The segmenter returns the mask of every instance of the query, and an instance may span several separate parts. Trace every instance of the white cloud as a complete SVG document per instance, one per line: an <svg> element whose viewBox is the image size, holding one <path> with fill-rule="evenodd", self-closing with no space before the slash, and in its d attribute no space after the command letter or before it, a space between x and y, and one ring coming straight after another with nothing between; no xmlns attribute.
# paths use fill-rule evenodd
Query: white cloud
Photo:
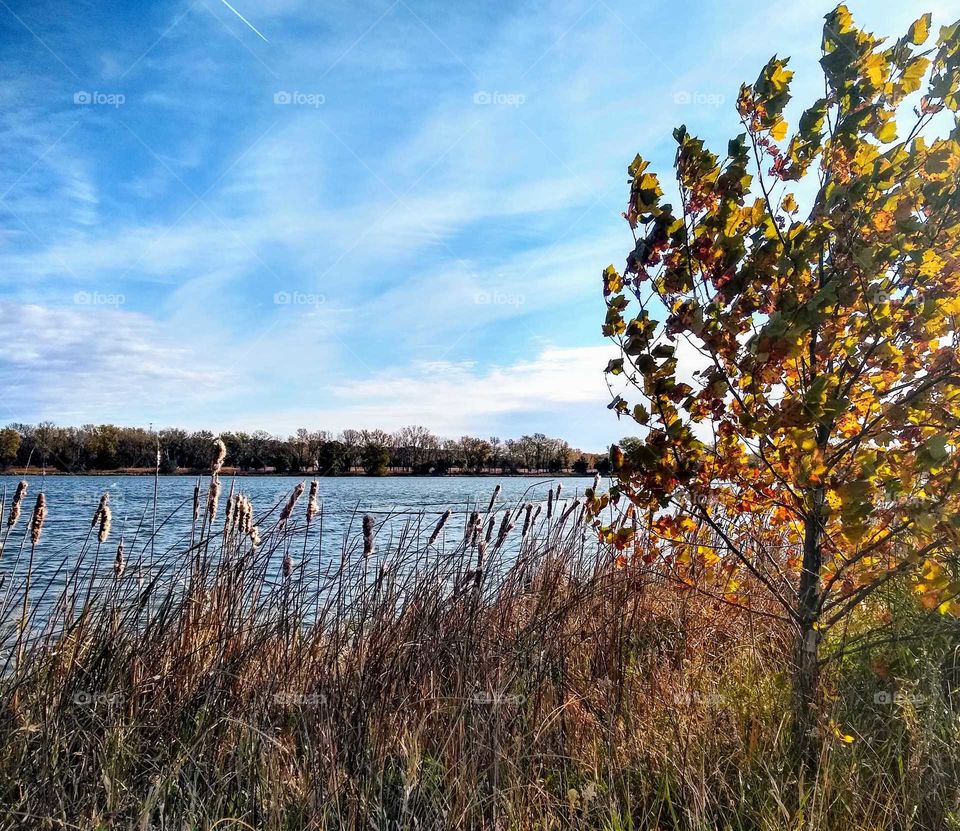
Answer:
<svg viewBox="0 0 960 831"><path fill-rule="evenodd" d="M5 345L0 363L0 420L36 421L48 419L70 424L92 421L128 421L132 413L177 412L183 401L214 394L224 386L229 373L211 366L210 361L173 342L151 318L106 305L117 300L104 295L82 294L74 309L55 309L0 300L0 337Z"/></svg>
<svg viewBox="0 0 960 831"><path fill-rule="evenodd" d="M576 347L550 346L531 359L481 369L472 362L418 362L408 367L375 372L361 380L337 381L322 391L323 398L316 409L240 413L224 427L249 430L252 425L266 425L277 432L288 432L305 425L334 430L349 428L381 428L391 430L410 424L421 423L443 436L456 436L463 433L486 434L506 416L528 416L567 410L587 404L596 421L606 420L615 435L615 419L603 409L610 400L602 372L613 350L606 346Z"/></svg>

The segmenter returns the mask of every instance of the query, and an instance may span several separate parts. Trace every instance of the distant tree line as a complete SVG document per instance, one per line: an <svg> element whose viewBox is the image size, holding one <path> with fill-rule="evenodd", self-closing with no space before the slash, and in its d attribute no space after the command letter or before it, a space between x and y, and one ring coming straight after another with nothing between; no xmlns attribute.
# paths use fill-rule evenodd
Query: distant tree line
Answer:
<svg viewBox="0 0 960 831"><path fill-rule="evenodd" d="M391 473L439 474L453 472L484 473L545 473L607 471L607 457L572 449L566 442L540 433L509 439L464 436L457 440L440 438L422 426L409 426L392 433L381 430L345 430L339 433L301 428L285 439L264 431L219 433L227 448L227 465L245 472L312 473L327 475L366 473L373 476ZM154 469L158 456L161 473L207 469L212 459L215 434L204 430L192 432L172 427L154 432L144 428L97 425L63 428L50 423L31 425L15 423L0 430L0 464L3 468L41 466L67 472L131 469Z"/></svg>

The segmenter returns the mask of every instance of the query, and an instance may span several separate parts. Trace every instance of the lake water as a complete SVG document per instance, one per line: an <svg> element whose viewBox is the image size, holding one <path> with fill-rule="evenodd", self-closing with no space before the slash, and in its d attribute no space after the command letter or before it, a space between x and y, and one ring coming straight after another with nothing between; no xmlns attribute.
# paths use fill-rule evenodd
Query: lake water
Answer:
<svg viewBox="0 0 960 831"><path fill-rule="evenodd" d="M84 568L109 581L118 542L122 535L127 563L135 565L140 573L181 558L190 545L195 478L186 476L160 476L154 517L154 478L146 476L72 476L23 477L30 483L19 520L5 541L0 566L0 606L20 591L30 559L29 525L38 492L44 491L48 512L41 540L34 553L31 594L40 604L51 602L63 586L64 577L82 555ZM414 535L422 544L446 509L454 511L437 549L462 543L464 527L472 511L486 512L496 484L502 486L495 508L498 524L505 511L527 503L545 504L549 491L562 484L561 498L553 518L592 485L592 477L397 477L354 477L320 478L318 484L323 523L315 520L306 536L302 552L298 551L308 573L318 574L328 560L339 560L344 550L357 551L361 538L361 517L369 513L376 522L378 552L388 552L400 534ZM265 527L276 520L280 507L299 482L309 487L310 476L224 476L214 531L222 527L227 496L232 488L248 496ZM110 536L101 550L90 524L102 493L109 492L113 518ZM10 503L20 477L0 475L0 491L5 491L4 532ZM293 521L303 526L307 499L305 493L297 506ZM202 477L201 515L210 478Z"/></svg>

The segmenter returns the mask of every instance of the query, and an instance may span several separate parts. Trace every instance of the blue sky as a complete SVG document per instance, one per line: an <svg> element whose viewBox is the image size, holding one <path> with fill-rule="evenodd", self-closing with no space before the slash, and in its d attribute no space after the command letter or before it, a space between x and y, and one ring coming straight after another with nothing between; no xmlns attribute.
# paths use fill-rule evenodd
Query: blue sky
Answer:
<svg viewBox="0 0 960 831"><path fill-rule="evenodd" d="M640 151L663 173L673 157L672 128L680 122L721 149L738 130L733 104L740 81L753 79L770 54L792 55L797 100L808 103L823 85L816 67L821 19L833 3L677 2L438 3L421 0L368 0L336 5L296 0L79 3L0 0L3 70L0 190L0 422L45 420L290 431L299 426L334 430L422 423L444 436L551 433L587 449L600 448L626 431L604 407L609 399L601 372L611 351L598 333L603 314L599 275L607 263L623 264L631 236L620 214L626 198L626 164ZM935 26L960 17L960 0L910 4L874 0L849 4L857 19L878 33L900 34L923 9L934 11Z"/></svg>

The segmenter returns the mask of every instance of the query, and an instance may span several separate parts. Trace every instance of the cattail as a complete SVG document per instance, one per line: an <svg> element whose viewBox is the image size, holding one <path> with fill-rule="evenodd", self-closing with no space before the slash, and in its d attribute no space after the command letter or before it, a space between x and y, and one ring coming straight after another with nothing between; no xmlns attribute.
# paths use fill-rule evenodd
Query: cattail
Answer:
<svg viewBox="0 0 960 831"><path fill-rule="evenodd" d="M110 531L112 514L108 499L102 503L101 506L100 526L98 536L98 542L102 544L106 541Z"/></svg>
<svg viewBox="0 0 960 831"><path fill-rule="evenodd" d="M284 578L288 579L292 576L293 568L292 560L289 552L286 552L283 559L282 566L282 570Z"/></svg>
<svg viewBox="0 0 960 831"><path fill-rule="evenodd" d="M599 472L596 472L594 478L592 488L592 495L596 496L600 486L601 478Z"/></svg>
<svg viewBox="0 0 960 831"><path fill-rule="evenodd" d="M510 513L508 510L505 514L499 530L495 548L499 548L505 541L509 533L514 526L510 519Z"/></svg>
<svg viewBox="0 0 960 831"><path fill-rule="evenodd" d="M8 529L14 526L20 516L22 503L29 485L25 480L21 480L17 486L11 506L10 512L7 523Z"/></svg>
<svg viewBox="0 0 960 831"><path fill-rule="evenodd" d="M244 502L245 510L242 529L248 536L252 536L255 530L253 523L253 507L252 503L248 497L244 497Z"/></svg>
<svg viewBox="0 0 960 831"><path fill-rule="evenodd" d="M317 498L318 490L318 481L314 479L311 483L308 499L306 514L306 520L308 524L312 522L319 510Z"/></svg>
<svg viewBox="0 0 960 831"><path fill-rule="evenodd" d="M259 528L255 526L250 528L249 537L254 547L258 547L261 543L261 539L259 533Z"/></svg>
<svg viewBox="0 0 960 831"><path fill-rule="evenodd" d="M209 490L207 504L207 522L211 526L216 516L221 486L220 481L218 476L212 476Z"/></svg>
<svg viewBox="0 0 960 831"><path fill-rule="evenodd" d="M495 525L495 521L496 515L494 514L489 518L484 539L486 543L490 543Z"/></svg>
<svg viewBox="0 0 960 831"><path fill-rule="evenodd" d="M122 537L118 545L114 565L114 570L115 578L119 579L123 574L125 569L124 548Z"/></svg>
<svg viewBox="0 0 960 831"><path fill-rule="evenodd" d="M97 508L93 516L91 524L91 528L95 527L101 520L102 515L109 502L109 492L104 492L101 497Z"/></svg>
<svg viewBox="0 0 960 831"><path fill-rule="evenodd" d="M525 515L524 524L522 530L521 537L525 538L530 530L533 507L532 503L528 503L525 508Z"/></svg>
<svg viewBox="0 0 960 831"><path fill-rule="evenodd" d="M200 505L200 479L198 478L194 488L193 503L193 521L195 524L199 517Z"/></svg>
<svg viewBox="0 0 960 831"><path fill-rule="evenodd" d="M479 522L479 512L473 511L470 515L467 523L465 529L464 539L472 542L476 534L476 527Z"/></svg>
<svg viewBox="0 0 960 831"><path fill-rule="evenodd" d="M279 519L279 525L282 526L289 519L297 502L304 491L304 484L301 482L295 487L291 493L287 503L282 510Z"/></svg>
<svg viewBox="0 0 960 831"><path fill-rule="evenodd" d="M35 546L39 542L47 513L46 501L43 493L41 491L38 495L30 526L31 538L31 544Z"/></svg>
<svg viewBox="0 0 960 831"><path fill-rule="evenodd" d="M363 539L364 548L363 552L366 557L374 552L374 522L373 517L369 515L364 515L362 523Z"/></svg>
<svg viewBox="0 0 960 831"><path fill-rule="evenodd" d="M542 510L542 505L537 505L532 517L531 522L531 527L535 523L538 517Z"/></svg>
<svg viewBox="0 0 960 831"><path fill-rule="evenodd" d="M473 532L471 538L471 545L477 545L482 538L483 527L483 523L478 513L473 520Z"/></svg>
<svg viewBox="0 0 960 831"><path fill-rule="evenodd" d="M232 491L232 484L231 486L231 492L228 496L226 506L225 519L224 521L225 527L231 526L236 511L237 503L239 497L234 495Z"/></svg>
<svg viewBox="0 0 960 831"><path fill-rule="evenodd" d="M559 502L563 485L561 484L563 483L558 483L556 490L555 497L555 501Z"/></svg>
<svg viewBox="0 0 960 831"><path fill-rule="evenodd" d="M246 497L242 494L237 494L235 501L234 509L232 519L233 528L240 531L244 531L245 511Z"/></svg>
<svg viewBox="0 0 960 831"><path fill-rule="evenodd" d="M452 510L448 509L442 515L430 537L427 544L429 546L433 545L439 536L448 520L449 520L452 514Z"/></svg>
<svg viewBox="0 0 960 831"><path fill-rule="evenodd" d="M548 492L547 509L547 518L548 520L552 518L553 510L554 494L551 488Z"/></svg>
<svg viewBox="0 0 960 831"><path fill-rule="evenodd" d="M213 443L217 451L217 455L212 465L212 475L216 476L220 473L226 458L227 449L222 439L218 437L219 438L214 439Z"/></svg>
<svg viewBox="0 0 960 831"><path fill-rule="evenodd" d="M487 513L490 513L493 509L497 499L501 491L501 485L497 484L493 492L488 506Z"/></svg>
<svg viewBox="0 0 960 831"><path fill-rule="evenodd" d="M580 504L578 500L574 500L562 513L559 519L559 524L562 525L566 520L579 505Z"/></svg>

